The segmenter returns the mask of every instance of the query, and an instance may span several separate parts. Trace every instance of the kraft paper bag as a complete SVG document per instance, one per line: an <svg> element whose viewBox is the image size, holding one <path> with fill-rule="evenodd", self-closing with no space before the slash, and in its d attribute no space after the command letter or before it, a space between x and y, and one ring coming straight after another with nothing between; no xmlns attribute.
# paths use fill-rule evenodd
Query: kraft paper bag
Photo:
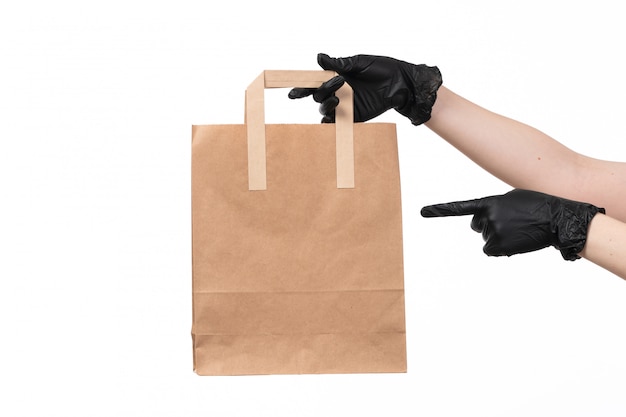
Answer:
<svg viewBox="0 0 626 417"><path fill-rule="evenodd" d="M200 375L297 374L406 372L406 347L400 179L395 125L387 123L353 123L351 90L347 85L339 91L341 101L334 124L264 124L263 88L317 86L335 74L328 71L264 71L246 90L246 123L239 125L196 125L192 127L192 170L193 338L194 371Z"/></svg>

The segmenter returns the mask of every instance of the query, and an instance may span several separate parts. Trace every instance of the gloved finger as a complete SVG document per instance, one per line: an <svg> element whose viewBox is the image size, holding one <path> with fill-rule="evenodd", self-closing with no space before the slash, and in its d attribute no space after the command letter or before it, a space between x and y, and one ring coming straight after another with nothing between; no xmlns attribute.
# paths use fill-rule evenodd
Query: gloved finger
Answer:
<svg viewBox="0 0 626 417"><path fill-rule="evenodd" d="M291 99L297 99L307 97L312 95L314 100L319 103L321 103L333 95L338 89L342 87L346 80L341 76L336 76L323 83L318 88L294 88L289 91L288 96Z"/></svg>
<svg viewBox="0 0 626 417"><path fill-rule="evenodd" d="M542 249L551 245L547 244L520 245L519 243L513 243L509 240L507 243L501 239L491 238L487 241L483 248L484 253L489 256L511 256L518 254L526 253Z"/></svg>
<svg viewBox="0 0 626 417"><path fill-rule="evenodd" d="M318 88L314 91L313 96L315 102L322 103L335 94L336 91L344 85L345 79L341 76L336 76L325 82Z"/></svg>
<svg viewBox="0 0 626 417"><path fill-rule="evenodd" d="M511 256L512 254L506 252L504 248L499 243L488 241L483 247L483 252L488 256L498 257L501 256Z"/></svg>
<svg viewBox="0 0 626 417"><path fill-rule="evenodd" d="M482 233L485 241L489 239L489 232L487 229L487 220L486 216L481 213L476 213L473 217L470 225L471 229L478 233Z"/></svg>
<svg viewBox="0 0 626 417"><path fill-rule="evenodd" d="M338 97L333 95L329 97L320 104L319 108L319 112L323 115L327 117L334 115L335 108L336 108L339 103L339 99Z"/></svg>
<svg viewBox="0 0 626 417"><path fill-rule="evenodd" d="M330 115L326 115L321 119L321 123L335 123L335 115L334 113Z"/></svg>
<svg viewBox="0 0 626 417"><path fill-rule="evenodd" d="M317 91L317 88L294 88L289 91L288 96L291 99L297 99L307 97L313 94Z"/></svg>
<svg viewBox="0 0 626 417"><path fill-rule="evenodd" d="M437 217L458 216L476 214L483 206L484 199L472 199L474 200L469 200L446 203L432 205L426 206L421 209L421 215L424 217Z"/></svg>
<svg viewBox="0 0 626 417"><path fill-rule="evenodd" d="M331 70L335 71L340 74L345 73L351 72L360 69L356 67L359 61L358 56L341 58L334 58L327 55L323 53L319 53L317 57L318 64L325 70Z"/></svg>

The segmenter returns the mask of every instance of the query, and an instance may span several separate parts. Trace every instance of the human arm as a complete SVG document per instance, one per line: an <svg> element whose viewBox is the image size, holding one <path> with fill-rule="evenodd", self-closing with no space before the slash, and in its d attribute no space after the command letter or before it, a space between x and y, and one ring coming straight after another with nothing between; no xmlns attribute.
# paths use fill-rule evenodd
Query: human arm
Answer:
<svg viewBox="0 0 626 417"><path fill-rule="evenodd" d="M626 200L623 195L626 188L626 163L599 160L577 153L536 128L487 110L442 86L438 92L437 100L434 105L431 118L425 125L468 157L493 175L515 188L530 189L574 200L589 202L597 206L605 207L608 213L616 219L626 223Z"/></svg>
<svg viewBox="0 0 626 417"><path fill-rule="evenodd" d="M332 58L320 53L318 63L325 69L334 70L342 76L339 83L336 79L317 89L293 89L289 97L298 98L312 95L319 103L325 122L331 122L338 101L333 93L345 80L353 88L355 95L355 121L366 121L393 107L402 114L421 114L419 119L409 117L414 125L423 122L429 128L487 171L515 188L530 189L578 201L586 201L605 208L609 215L622 222L626 222L626 199L623 194L626 189L626 163L595 159L574 151L536 128L490 111L464 98L442 85L442 79L438 68L412 64L390 58L362 55L344 58Z"/></svg>

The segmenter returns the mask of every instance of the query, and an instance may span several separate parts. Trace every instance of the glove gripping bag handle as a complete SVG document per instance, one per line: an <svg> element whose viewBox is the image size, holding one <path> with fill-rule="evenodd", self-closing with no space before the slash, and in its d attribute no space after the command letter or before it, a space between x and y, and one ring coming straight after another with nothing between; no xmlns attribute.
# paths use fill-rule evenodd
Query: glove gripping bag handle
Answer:
<svg viewBox="0 0 626 417"><path fill-rule="evenodd" d="M305 88L316 88L337 74L333 71L311 70L265 70L249 85L246 91L245 122L247 127L248 161L249 190L266 190L266 154L265 133L264 88L300 87ZM336 109L335 125L336 129L336 148L337 188L354 188L353 108L353 93L349 84L345 83L335 94L341 100Z"/></svg>

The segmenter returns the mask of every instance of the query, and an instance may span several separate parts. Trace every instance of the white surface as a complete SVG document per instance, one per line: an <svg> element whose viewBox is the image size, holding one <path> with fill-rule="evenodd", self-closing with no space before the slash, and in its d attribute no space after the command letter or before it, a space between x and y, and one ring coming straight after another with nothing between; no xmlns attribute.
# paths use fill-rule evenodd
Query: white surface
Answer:
<svg viewBox="0 0 626 417"><path fill-rule="evenodd" d="M1 416L335 416L358 415L411 416L626 416L626 333L626 282L586 262L565 263L553 249L502 260L483 256L481 237L469 229L469 218L421 219L418 211L423 205L505 192L510 188L488 175L424 127L414 127L393 111L378 119L398 123L405 215L406 284L409 373L401 375L279 376L218 378L198 377L192 371L191 340L190 125L205 123L242 123L244 87L263 69L317 69L315 58L319 51L338 57L360 53L379 54L441 67L446 86L486 107L537 127L575 149L595 157L625 160L623 11L616 2L532 2L456 1L400 3L361 1L357 8L344 1L305 6L292 1L177 2L7 2L0 14L0 324L3 342L0 348ZM268 122L318 122L317 106L311 101L295 103L283 91L268 93Z"/></svg>

